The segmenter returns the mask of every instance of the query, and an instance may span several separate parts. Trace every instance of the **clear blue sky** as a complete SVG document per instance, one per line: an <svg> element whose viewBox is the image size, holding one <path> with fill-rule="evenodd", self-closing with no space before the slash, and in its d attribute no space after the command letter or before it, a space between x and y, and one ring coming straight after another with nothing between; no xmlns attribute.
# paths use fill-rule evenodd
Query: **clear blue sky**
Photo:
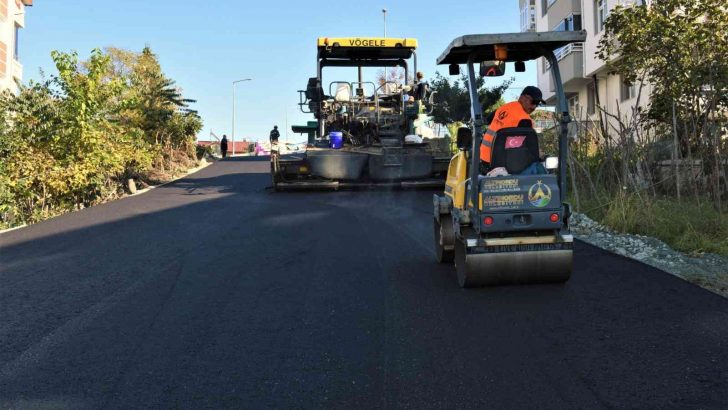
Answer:
<svg viewBox="0 0 728 410"><path fill-rule="evenodd" d="M21 32L20 57L26 81L39 78L39 67L49 74L57 72L49 56L52 50L77 51L84 60L93 48L111 46L139 51L148 44L158 56L166 74L177 81L186 97L199 100L194 106L203 118L204 128L198 137L207 140L210 131L230 136L232 121L232 80L250 77L254 80L236 85L236 139L265 139L275 123L283 130L288 116L288 125L303 124L312 118L298 110L298 90L305 87L307 78L315 75L316 37L381 36L383 32L383 8L387 9L386 28L388 37L411 37L419 40L418 67L430 79L436 71L447 74L447 66L436 66L435 60L453 38L464 34L510 32L519 32L519 13L517 0L460 1L450 0L333 2L329 1L250 1L220 0L216 1L128 0L122 2L109 0L39 0L26 11L26 28ZM529 63L527 72L516 77L515 87L536 83L535 64ZM292 142L305 139L288 131L288 139ZM507 93L509 100L518 94L514 88Z"/></svg>

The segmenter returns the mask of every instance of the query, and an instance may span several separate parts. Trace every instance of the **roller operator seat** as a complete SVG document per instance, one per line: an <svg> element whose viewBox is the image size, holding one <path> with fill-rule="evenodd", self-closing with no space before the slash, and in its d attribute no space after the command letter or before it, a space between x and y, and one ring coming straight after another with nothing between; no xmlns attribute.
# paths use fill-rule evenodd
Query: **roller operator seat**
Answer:
<svg viewBox="0 0 728 410"><path fill-rule="evenodd" d="M492 159L488 170L503 166L509 174L520 174L534 163L540 161L538 137L535 130L530 127L516 127L512 128L503 128L497 132L494 141Z"/></svg>

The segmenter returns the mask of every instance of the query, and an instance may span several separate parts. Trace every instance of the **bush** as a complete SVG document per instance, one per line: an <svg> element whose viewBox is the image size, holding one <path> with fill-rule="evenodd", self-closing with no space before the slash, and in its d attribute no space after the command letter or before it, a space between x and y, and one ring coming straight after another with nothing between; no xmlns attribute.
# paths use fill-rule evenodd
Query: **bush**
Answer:
<svg viewBox="0 0 728 410"><path fill-rule="evenodd" d="M109 54L95 49L87 61L80 64L76 53L53 52L52 56L59 73L44 83L34 83L22 88L18 96L8 93L0 94L0 227L34 222L82 206L88 206L122 195L127 178L152 179L150 175L168 170L173 172L196 164L195 135L203 127L199 115L186 108L188 100L183 99L172 81L164 77L154 56L148 48L138 54L116 50ZM112 56L118 59L112 64Z"/></svg>

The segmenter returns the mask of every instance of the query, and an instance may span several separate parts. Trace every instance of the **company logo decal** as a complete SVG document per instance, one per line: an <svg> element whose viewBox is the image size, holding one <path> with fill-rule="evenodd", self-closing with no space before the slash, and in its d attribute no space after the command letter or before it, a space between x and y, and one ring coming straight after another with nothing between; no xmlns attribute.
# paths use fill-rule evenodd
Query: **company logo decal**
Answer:
<svg viewBox="0 0 728 410"><path fill-rule="evenodd" d="M540 179L537 183L531 186L528 192L528 197L529 201L533 206L541 208L546 206L550 203L552 196L551 190L548 185L543 184Z"/></svg>

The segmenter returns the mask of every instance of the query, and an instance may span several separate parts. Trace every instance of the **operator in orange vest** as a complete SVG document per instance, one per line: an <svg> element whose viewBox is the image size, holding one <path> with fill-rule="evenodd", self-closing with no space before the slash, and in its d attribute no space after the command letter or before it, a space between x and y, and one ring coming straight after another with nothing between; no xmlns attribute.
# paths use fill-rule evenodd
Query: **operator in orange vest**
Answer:
<svg viewBox="0 0 728 410"><path fill-rule="evenodd" d="M483 136L482 143L480 147L480 158L482 162L490 163L492 154L492 145L498 130L505 128L524 126L525 121L529 122L527 126L532 127L533 125L530 115L543 101L541 90L534 86L527 86L523 90L518 100L503 105L494 113L493 118Z"/></svg>

